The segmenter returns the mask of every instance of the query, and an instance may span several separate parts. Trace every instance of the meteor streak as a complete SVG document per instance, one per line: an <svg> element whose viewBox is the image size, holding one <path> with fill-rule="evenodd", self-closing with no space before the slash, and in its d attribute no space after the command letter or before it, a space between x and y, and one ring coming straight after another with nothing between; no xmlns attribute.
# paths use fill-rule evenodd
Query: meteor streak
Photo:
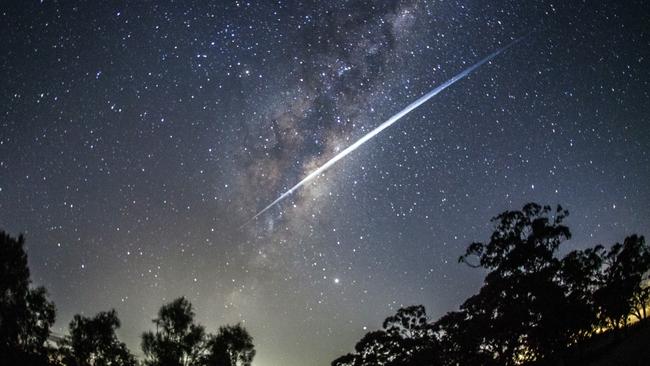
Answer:
<svg viewBox="0 0 650 366"><path fill-rule="evenodd" d="M351 145L337 154L328 161L305 177L290 189L283 193L275 200L243 224L240 229L286 198L299 188L321 174L337 162L355 150L363 144L374 137L381 132L395 123L407 114L412 111L456 82L464 78L481 66L494 58L504 51L511 47L526 37L524 36L495 51L479 61L424 95L394 115Z"/></svg>

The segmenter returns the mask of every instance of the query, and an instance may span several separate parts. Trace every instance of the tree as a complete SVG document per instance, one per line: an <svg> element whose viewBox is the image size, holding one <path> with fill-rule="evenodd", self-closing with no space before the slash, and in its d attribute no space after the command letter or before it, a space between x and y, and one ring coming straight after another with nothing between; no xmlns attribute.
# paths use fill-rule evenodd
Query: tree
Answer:
<svg viewBox="0 0 650 366"><path fill-rule="evenodd" d="M417 305L399 309L396 314L385 319L382 326L387 333L396 336L400 336L401 338L418 339L422 339L430 335L430 330L427 323L426 309L421 305Z"/></svg>
<svg viewBox="0 0 650 366"><path fill-rule="evenodd" d="M47 299L47 291L42 287L30 289L30 274L27 262L27 255L24 249L24 239L22 235L16 239L0 230L0 359L5 360L7 364L34 365L47 364L49 351L46 342L50 332L50 328L55 320L55 305Z"/></svg>
<svg viewBox="0 0 650 366"><path fill-rule="evenodd" d="M438 355L432 326L428 322L424 306L419 305L399 309L396 314L385 319L383 323L383 329L367 333L355 346L355 353L348 354L340 357L332 362L332 366L365 366L376 365L399 366L431 365L438 364Z"/></svg>
<svg viewBox="0 0 650 366"><path fill-rule="evenodd" d="M565 312L568 306L562 285L556 281L560 263L555 254L561 243L571 237L570 230L562 223L569 213L560 206L553 210L549 207L529 202L519 211L507 211L493 218L495 229L488 243L477 242L470 244L465 254L458 260L474 267L482 267L492 271L486 277L485 284L478 294L467 300L461 307L466 316L467 324L482 324L475 336L479 341L471 347L477 358L486 351L493 356L498 364L508 365L535 360L540 354L549 355L565 348L570 337L564 325L570 315ZM471 257L478 257L478 264L471 264Z"/></svg>
<svg viewBox="0 0 650 366"><path fill-rule="evenodd" d="M255 354L253 339L241 324L237 324L233 326L222 326L216 335L210 335L206 345L206 354L203 360L202 364L206 366L250 366Z"/></svg>
<svg viewBox="0 0 650 366"><path fill-rule="evenodd" d="M605 256L605 267L602 277L602 283L599 289L595 292L594 297L603 320L613 327L618 328L626 324L629 315L637 313L642 318L647 302L647 289L644 285L644 279L650 269L650 249L646 244L643 236L632 235L626 238L622 244L618 243L612 246Z"/></svg>
<svg viewBox="0 0 650 366"><path fill-rule="evenodd" d="M158 313L158 317L152 321L156 326L156 332L145 332L142 337L142 348L145 358L145 365L154 366L188 366L198 364L203 353L205 338L205 331L203 327L194 323L194 314L191 303L187 299L180 297L168 304L163 305Z"/></svg>
<svg viewBox="0 0 650 366"><path fill-rule="evenodd" d="M647 308L650 304L650 289L648 286L648 282L650 274L650 247L647 245L643 236L632 235L626 238L625 240L617 262L621 264L626 275L623 276L628 283L632 293L629 301L630 307L630 315L634 316L639 320L647 318Z"/></svg>
<svg viewBox="0 0 650 366"><path fill-rule="evenodd" d="M433 327L429 322L425 307L421 305L415 305L399 309L396 314L385 319L382 325L383 329L390 337L394 339L398 349L398 353L393 363L395 365L431 365L437 362L438 351L435 337Z"/></svg>
<svg viewBox="0 0 650 366"><path fill-rule="evenodd" d="M601 246L571 252L561 259L556 256L560 245L571 237L570 229L563 223L569 213L560 206L555 209L529 202L520 211L507 211L493 218L494 230L487 243L472 242L459 260L473 267L480 267L489 271L479 292L466 300L457 311L450 312L432 324L427 321L423 306L405 307L384 321L383 329L366 334L355 346L355 352L340 357L332 362L332 366L400 365L482 365L486 366L517 365L544 360L542 364L565 364L583 360L580 346L573 349L568 348L591 336L601 317L617 326L624 325L629 315L645 319L650 293L648 286L650 271L650 251L643 238L635 235L626 238L623 244L615 244L608 252Z"/></svg>
<svg viewBox="0 0 650 366"><path fill-rule="evenodd" d="M355 366L358 358L359 357L355 354L349 353L347 354L339 357L333 361L331 362L331 366Z"/></svg>
<svg viewBox="0 0 650 366"><path fill-rule="evenodd" d="M562 224L569 212L558 205L552 215L550 206L541 206L535 203L528 203L519 211L506 211L495 217L491 221L496 223L495 229L488 243L475 242L470 244L466 252L459 260L473 267L481 267L499 272L504 276L512 274L537 272L544 268L554 265L555 260L554 255L560 244L571 237L570 229ZM470 264L469 258L474 256L479 258L479 265Z"/></svg>
<svg viewBox="0 0 650 366"><path fill-rule="evenodd" d="M650 306L650 273L646 273L637 291L633 294L632 303L633 306L632 313L638 320L643 320L648 318L648 309Z"/></svg>
<svg viewBox="0 0 650 366"><path fill-rule="evenodd" d="M571 314L564 325L571 330L573 337L572 341L578 342L590 336L598 322L598 310L593 298L600 285L601 272L604 261L605 251L602 246L598 245L593 248L569 252L560 262L559 279L563 286L567 300L567 313Z"/></svg>
<svg viewBox="0 0 650 366"><path fill-rule="evenodd" d="M69 326L69 335L64 338L60 350L64 364L68 366L136 366L136 359L128 350L125 344L119 341L115 332L120 326L120 322L114 309L106 312L101 312L92 318L75 315Z"/></svg>
<svg viewBox="0 0 650 366"><path fill-rule="evenodd" d="M448 313L433 324L434 330L437 336L437 342L440 354L441 365L447 366L468 365L497 365L488 348L483 346L486 342L483 336L485 332L485 328L489 326L485 321L486 317L470 317L465 309L460 311L453 311Z"/></svg>

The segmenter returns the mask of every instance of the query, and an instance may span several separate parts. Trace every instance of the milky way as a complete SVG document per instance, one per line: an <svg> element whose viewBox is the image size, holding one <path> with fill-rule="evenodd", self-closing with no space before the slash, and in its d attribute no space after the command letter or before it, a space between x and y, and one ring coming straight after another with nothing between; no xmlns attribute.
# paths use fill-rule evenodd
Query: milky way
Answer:
<svg viewBox="0 0 650 366"><path fill-rule="evenodd" d="M454 309L480 286L484 274L456 262L470 242L488 238L492 216L530 201L566 206L573 237L564 250L613 243L632 233L650 234L650 157L650 77L647 5L642 1L555 2L365 1L62 2L13 0L0 5L0 80L0 229L26 237L33 282L46 286L58 310L54 332L64 334L71 316L115 308L123 324L118 336L140 355L140 336L163 303L184 294L195 306L198 319L211 332L224 323L244 322L257 347L256 366L326 365L337 356L351 351L356 341L403 305L424 304L432 319ZM309 182L240 230L239 226L295 184L410 103L533 28L530 37L409 114L336 164L336 169Z"/></svg>
<svg viewBox="0 0 650 366"><path fill-rule="evenodd" d="M456 82L467 76L473 71L492 59L511 46L515 44L514 41L507 46L496 51L460 73L456 75L442 84L424 95L406 107L372 130L349 146L344 149L315 170L311 172L299 182L263 209L257 213L249 220L243 226L255 219L287 197L297 189L320 175L330 167L366 142L374 137L412 111L417 108L442 91Z"/></svg>

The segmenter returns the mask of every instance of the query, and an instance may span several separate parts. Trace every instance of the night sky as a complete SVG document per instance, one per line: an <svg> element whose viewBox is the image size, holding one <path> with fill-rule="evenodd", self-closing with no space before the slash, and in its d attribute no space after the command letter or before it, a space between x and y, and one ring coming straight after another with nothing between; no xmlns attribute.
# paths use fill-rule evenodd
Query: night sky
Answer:
<svg viewBox="0 0 650 366"><path fill-rule="evenodd" d="M433 320L454 308L480 287L484 273L456 262L471 241L488 239L491 216L531 201L565 206L571 213L568 222L574 236L562 251L600 244L610 245L633 233L650 235L650 65L649 6L642 1L574 2L397 1L130 1L11 1L0 4L0 228L14 235L25 233L33 282L47 288L59 311L54 331L63 335L72 316L116 308L123 323L118 335L140 356L140 333L149 330L161 304L184 295L195 305L197 320L213 332L221 324L243 322L256 341L255 366L323 365L351 350L356 341L403 305L424 304ZM529 36L393 125L303 188L244 227L239 226L320 165L423 94L505 44L530 32Z"/></svg>

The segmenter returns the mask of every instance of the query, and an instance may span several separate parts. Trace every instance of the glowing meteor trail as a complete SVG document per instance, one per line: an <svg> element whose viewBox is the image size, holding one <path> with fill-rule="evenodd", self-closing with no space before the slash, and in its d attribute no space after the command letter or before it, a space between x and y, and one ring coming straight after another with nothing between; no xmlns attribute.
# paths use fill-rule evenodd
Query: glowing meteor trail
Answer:
<svg viewBox="0 0 650 366"><path fill-rule="evenodd" d="M501 53L514 45L526 37L522 37L497 50L461 72L421 97L394 115L351 145L337 154L332 158L321 166L309 174L299 182L280 196L242 225L240 228L245 226L284 199L305 184L318 176L337 162L355 150L363 144L381 132L395 123L407 114L412 111L456 82L462 79L481 66L494 58Z"/></svg>

